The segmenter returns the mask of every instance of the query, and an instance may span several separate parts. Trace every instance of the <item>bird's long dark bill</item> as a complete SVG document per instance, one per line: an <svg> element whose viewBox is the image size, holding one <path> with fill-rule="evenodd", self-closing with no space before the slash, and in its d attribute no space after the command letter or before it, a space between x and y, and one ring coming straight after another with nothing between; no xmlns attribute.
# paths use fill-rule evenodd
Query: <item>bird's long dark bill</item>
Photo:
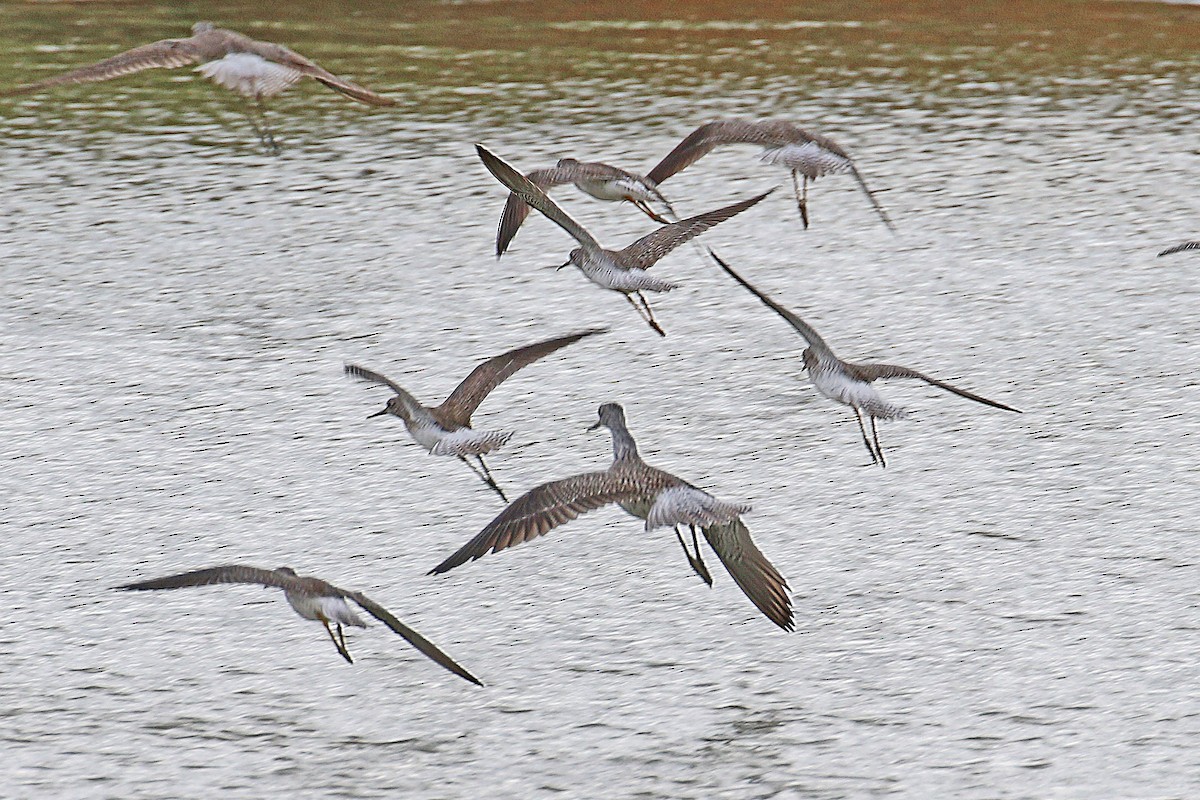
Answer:
<svg viewBox="0 0 1200 800"><path fill-rule="evenodd" d="M386 408L378 412L372 414L367 417L369 419L388 414L389 413Z"/></svg>

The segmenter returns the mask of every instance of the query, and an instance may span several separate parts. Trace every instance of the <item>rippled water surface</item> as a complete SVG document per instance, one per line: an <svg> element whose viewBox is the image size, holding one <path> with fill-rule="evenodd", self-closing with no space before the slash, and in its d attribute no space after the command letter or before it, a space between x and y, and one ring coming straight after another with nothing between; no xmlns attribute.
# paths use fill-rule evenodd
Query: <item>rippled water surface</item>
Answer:
<svg viewBox="0 0 1200 800"><path fill-rule="evenodd" d="M185 31L198 16L292 47L399 100L395 109L366 109L313 84L298 86L271 106L282 155L263 154L235 97L181 69L0 101L0 491L4 506L0 569L7 612L0 623L0 794L7 797L1188 798L1200 794L1200 593L1197 589L1199 254L1154 255L1199 233L1196 8L1108 3L868 6L652 5L505 3L326 6L203 5L0 5L0 83L10 86ZM472 154L479 141L527 170L568 154L644 172L701 121L727 115L787 117L832 137L852 153L899 229L891 236L847 177L828 177L811 190L812 228L802 230L785 176L747 148L720 149L663 186L682 213L696 213L784 182L784 189L704 238L750 278L811 321L846 358L906 363L1023 409L1018 417L903 380L882 387L913 416L881 426L889 468L871 468L850 411L818 397L800 369L801 339L688 246L654 269L683 288L651 299L669 337L655 337L624 302L560 265L571 240L535 215L500 262L491 253L503 192ZM754 505L746 523L793 587L798 631L787 635L762 619L717 565L711 591L691 575L675 541L610 507L534 542L433 579L424 573L483 527L502 506L460 463L424 454L394 418L371 419L387 392L342 377L344 361L375 367L430 403L440 401L476 362L510 347L595 325L612 329L534 365L501 386L475 416L478 427L517 432L490 464L509 491L609 463L608 436L587 430L601 401L623 402L645 458L729 499ZM441 671L379 625L351 632L352 667L275 592L238 586L131 595L110 588L130 580L231 561L296 568L366 592L435 640L489 684L479 690ZM556 195L606 243L621 245L650 230L641 214L561 189Z"/></svg>

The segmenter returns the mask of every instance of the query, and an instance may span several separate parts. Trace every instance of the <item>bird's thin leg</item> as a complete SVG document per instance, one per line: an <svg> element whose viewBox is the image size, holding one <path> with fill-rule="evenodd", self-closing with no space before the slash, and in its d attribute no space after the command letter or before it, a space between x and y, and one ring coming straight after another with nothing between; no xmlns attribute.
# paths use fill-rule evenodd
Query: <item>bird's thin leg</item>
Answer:
<svg viewBox="0 0 1200 800"><path fill-rule="evenodd" d="M263 142L264 146L268 148L272 155L279 155L280 150L274 138L267 121L265 105L263 103L261 96L257 96L255 101L261 123L261 127L260 140L265 135Z"/></svg>
<svg viewBox="0 0 1200 800"><path fill-rule="evenodd" d="M662 336L666 336L665 332L658 324L655 320L652 310L645 296L640 292L635 292L636 296L641 302L645 309L647 321L652 328Z"/></svg>
<svg viewBox="0 0 1200 800"><path fill-rule="evenodd" d="M691 530L695 555L695 563L693 566L702 579L711 587L713 584L713 580L702 558L701 551L698 542L696 527L695 525L688 525Z"/></svg>
<svg viewBox="0 0 1200 800"><path fill-rule="evenodd" d="M340 644L333 631L330 627L327 620L322 617L321 621L340 655L349 663L354 663L343 643Z"/></svg>
<svg viewBox="0 0 1200 800"><path fill-rule="evenodd" d="M856 406L852 406L862 434L864 443L872 458L872 464L879 463L878 457L870 439L869 439L859 410Z"/></svg>
<svg viewBox="0 0 1200 800"><path fill-rule="evenodd" d="M259 121L255 114L256 110L255 106L247 104L244 109L247 117L254 131L258 137L262 146L267 149L267 141L262 127L259 123Z"/></svg>
<svg viewBox="0 0 1200 800"><path fill-rule="evenodd" d="M336 624L336 628L338 636L342 649L347 650L346 645L343 628L342 624L340 622Z"/></svg>
<svg viewBox="0 0 1200 800"><path fill-rule="evenodd" d="M649 326L662 336L666 335L665 333L653 318L652 312L649 312L649 306L645 305L646 311L633 299L636 294L645 304L645 299L641 296L640 292L632 292L624 295L629 303L634 307L640 317L649 324Z"/></svg>
<svg viewBox="0 0 1200 800"><path fill-rule="evenodd" d="M645 201L632 198L627 198L633 205L644 213L650 218L655 221L662 224L669 224L669 221L651 209Z"/></svg>
<svg viewBox="0 0 1200 800"><path fill-rule="evenodd" d="M792 175L794 187L800 215L801 215L803 226L807 230L809 223L807 208L807 185L808 179L806 175L803 178L803 191L797 178L797 172L793 170Z"/></svg>
<svg viewBox="0 0 1200 800"><path fill-rule="evenodd" d="M477 456L479 464L483 472L486 481L491 488L494 489L504 502L509 502L503 491L498 485L494 479L482 455Z"/></svg>
<svg viewBox="0 0 1200 800"><path fill-rule="evenodd" d="M464 456L459 455L459 459L472 470L474 474L489 487L498 493L501 498L507 503L507 499L503 492L492 478L490 472L484 473L487 469L481 458L477 456L484 471L482 471Z"/></svg>
<svg viewBox="0 0 1200 800"><path fill-rule="evenodd" d="M712 585L712 578L702 561L693 557L680 533L678 526L674 526L674 530L678 540L690 566L702 580L711 587ZM694 526L693 528L693 538L695 542Z"/></svg>
<svg viewBox="0 0 1200 800"><path fill-rule="evenodd" d="M878 462L881 467L886 467L886 462L883 455L877 432L876 419L874 416L870 416L872 436L876 453L878 457Z"/></svg>

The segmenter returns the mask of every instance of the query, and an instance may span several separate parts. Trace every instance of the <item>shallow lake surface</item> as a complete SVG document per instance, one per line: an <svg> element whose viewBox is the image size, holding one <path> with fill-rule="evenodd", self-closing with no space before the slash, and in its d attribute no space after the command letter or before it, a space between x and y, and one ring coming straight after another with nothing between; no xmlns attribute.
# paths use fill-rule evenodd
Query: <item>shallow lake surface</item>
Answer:
<svg viewBox="0 0 1200 800"><path fill-rule="evenodd" d="M265 155L234 97L184 69L0 100L0 498L0 577L8 610L0 624L0 796L19 797L1138 798L1188 798L1200 795L1200 584L1197 573L1200 253L1155 258L1159 249L1199 236L1197 8L1149 3L988 4L986 14L940 4L864 5L858 17L834 6L512 3L467 4L285 5L269 20L260 5L0 5L0 84L28 82L154 39L184 35L197 16L292 47L400 102L373 110L304 83L270 105L282 154ZM823 178L810 190L811 229L801 229L787 176L746 146L718 150L662 187L687 215L782 185L769 199L702 238L763 289L813 323L844 358L904 363L1024 410L1006 414L907 380L880 386L913 414L880 427L889 467L871 467L851 411L818 396L801 369L802 340L689 245L654 268L682 288L650 299L669 336L660 340L622 299L563 269L571 239L535 213L500 262L492 254L503 191L473 155L479 141L525 170L571 155L645 172L701 121L728 115L790 118L849 149L899 229L889 234L848 176ZM424 573L480 530L503 506L461 463L423 453L395 418L373 418L388 392L343 377L346 361L379 369L427 402L439 402L476 362L514 346L597 325L611 329L519 372L479 408L477 427L517 433L489 462L509 493L610 462L607 433L586 431L602 401L622 402L646 460L752 509L746 523L793 588L797 631L784 634L759 615L710 555L716 586L699 583L667 530L649 534L616 507L594 512L537 541L434 578ZM278 592L238 586L136 594L111 590L128 581L227 562L289 566L365 592L437 642L488 684L477 689L440 670L379 625L349 634L355 665L342 663L318 625L297 619ZM606 244L622 245L651 230L640 213L562 189L555 195Z"/></svg>

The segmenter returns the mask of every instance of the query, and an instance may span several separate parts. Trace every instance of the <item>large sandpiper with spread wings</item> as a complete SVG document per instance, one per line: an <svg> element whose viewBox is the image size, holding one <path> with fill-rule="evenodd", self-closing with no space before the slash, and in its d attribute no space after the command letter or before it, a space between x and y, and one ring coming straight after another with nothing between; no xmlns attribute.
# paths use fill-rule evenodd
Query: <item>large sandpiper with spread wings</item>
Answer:
<svg viewBox="0 0 1200 800"><path fill-rule="evenodd" d="M908 378L920 380L964 398L999 409L1020 413L1017 409L956 387L910 368L882 363L853 363L841 360L814 328L797 315L781 306L744 279L710 249L710 254L724 271L792 326L808 344L802 355L804 365L814 386L825 397L851 407L855 414L866 446L874 463L886 466L877 431L876 420L901 418L906 413L902 408L884 399L871 384L876 380L890 378ZM869 439L862 418L864 413L870 418L871 435Z"/></svg>
<svg viewBox="0 0 1200 800"><path fill-rule="evenodd" d="M645 177L599 162L582 162L572 158L561 158L554 167L536 169L524 174L526 178L544 191L570 183L581 191L595 198L608 201L629 202L656 222L669 224L670 220L664 218L648 205L652 202L661 203L671 215L676 216L673 208L654 183ZM510 193L503 210L497 230L496 253L498 258L503 255L528 215L531 207L515 193Z"/></svg>
<svg viewBox="0 0 1200 800"><path fill-rule="evenodd" d="M457 457L473 471L507 503L507 498L492 476L482 456L504 445L513 436L511 432L476 431L471 426L471 416L486 397L501 383L521 369L559 349L586 337L605 332L604 329L592 329L513 349L489 359L476 367L439 406L424 406L411 394L396 383L381 374L360 366L345 364L345 374L388 387L395 393L383 409L369 417L391 414L402 420L413 439L432 454ZM470 461L469 457L477 460L478 468Z"/></svg>
<svg viewBox="0 0 1200 800"><path fill-rule="evenodd" d="M604 426L612 432L614 459L608 470L581 474L537 486L511 504L474 538L430 572L442 573L489 553L503 550L543 535L589 511L615 503L631 515L646 520L645 530L672 527L692 569L711 587L712 578L702 558L695 529L699 529L739 587L762 613L784 630L793 630L793 614L785 580L754 543L741 517L750 507L727 503L665 471L649 466L640 458L635 441L628 430L622 406L610 402L599 407L599 419L592 429ZM689 526L694 554L681 534L678 526Z"/></svg>
<svg viewBox="0 0 1200 800"><path fill-rule="evenodd" d="M419 633L402 623L386 609L360 592L342 589L318 578L299 575L288 566L272 570L245 565L223 565L127 584L116 588L128 590L159 590L223 584L251 584L283 589L288 603L301 618L322 622L341 657L350 663L354 663L347 649L342 626L367 627L366 623L356 614L346 601L351 600L403 638L424 655L453 673L478 685L483 685L479 680ZM330 628L330 622L336 626L337 634Z"/></svg>
<svg viewBox="0 0 1200 800"><path fill-rule="evenodd" d="M808 182L822 176L848 172L853 176L888 229L894 230L893 224L846 151L827 137L807 131L790 122L782 120L765 120L755 121L733 118L704 123L686 137L646 175L657 185L694 163L717 147L735 144L755 144L764 147L762 158L765 162L786 167L791 172L800 214L805 228L809 225L807 198Z"/></svg>
<svg viewBox="0 0 1200 800"><path fill-rule="evenodd" d="M536 184L482 146L477 145L476 149L483 163L494 176L522 201L542 213L569 233L581 245L570 253L569 260L562 267L574 265L591 281L601 287L622 294L654 331L665 337L665 332L658 324L643 292L664 292L679 288L677 284L651 276L648 270L674 249L718 224L753 206L768 195L769 191L751 199L663 226L621 250L607 250L581 225L568 215Z"/></svg>
<svg viewBox="0 0 1200 800"><path fill-rule="evenodd" d="M254 102L258 118L251 114L250 119L263 143L276 150L275 143L262 115L262 101L283 91L304 77L309 77L342 94L362 103L375 106L392 106L395 101L329 72L311 60L279 44L255 40L237 32L215 27L211 22L199 22L192 26L192 36L180 39L167 39L140 46L90 65L10 90L5 94L18 94L40 91L63 85L99 82L154 68L175 68L199 64L197 71L214 82Z"/></svg>

